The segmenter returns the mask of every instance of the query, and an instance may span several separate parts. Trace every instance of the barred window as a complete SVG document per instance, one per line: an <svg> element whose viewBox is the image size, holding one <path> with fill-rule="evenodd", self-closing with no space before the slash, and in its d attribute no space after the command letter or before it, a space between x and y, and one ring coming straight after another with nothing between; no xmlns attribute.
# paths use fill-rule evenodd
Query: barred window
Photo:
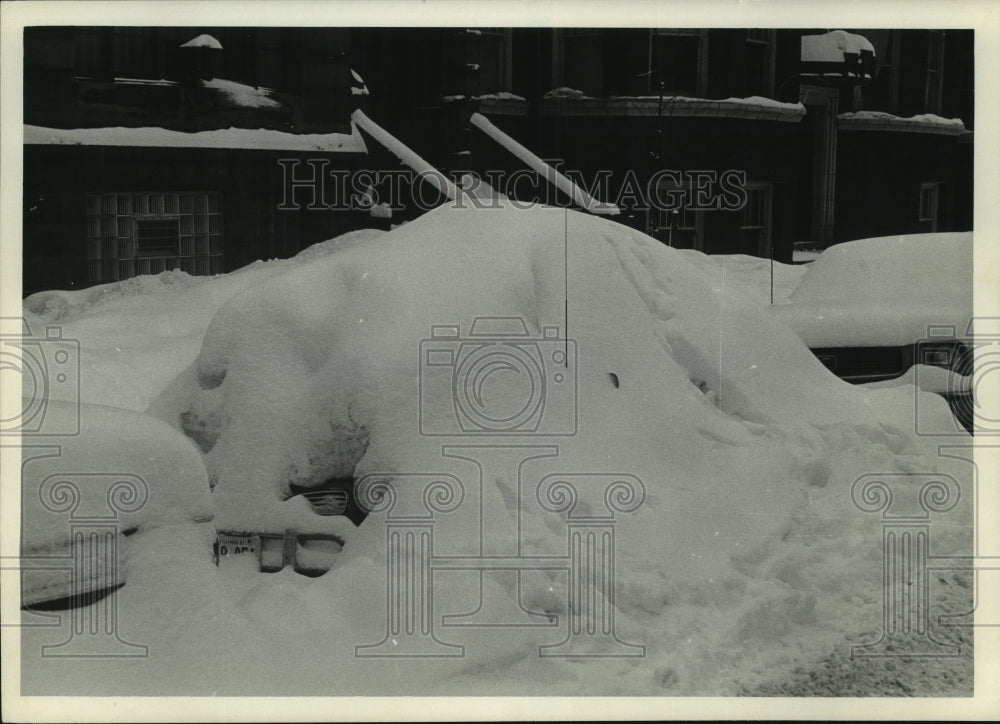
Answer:
<svg viewBox="0 0 1000 724"><path fill-rule="evenodd" d="M221 273L223 265L222 230L222 216L218 194L209 192L157 192L153 193L115 193L91 194L87 196L87 237L88 277L90 282L109 282L144 274L155 274L177 268L190 274L204 275Z"/></svg>

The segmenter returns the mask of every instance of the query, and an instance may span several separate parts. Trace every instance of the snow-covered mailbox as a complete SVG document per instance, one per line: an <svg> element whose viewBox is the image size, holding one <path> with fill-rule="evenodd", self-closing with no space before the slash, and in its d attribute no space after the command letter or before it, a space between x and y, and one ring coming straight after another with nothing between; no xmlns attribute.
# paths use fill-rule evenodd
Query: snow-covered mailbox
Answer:
<svg viewBox="0 0 1000 724"><path fill-rule="evenodd" d="M864 36L840 30L835 30L822 34L801 36L801 74L841 78L856 82L872 79L875 69L875 56L874 47Z"/></svg>

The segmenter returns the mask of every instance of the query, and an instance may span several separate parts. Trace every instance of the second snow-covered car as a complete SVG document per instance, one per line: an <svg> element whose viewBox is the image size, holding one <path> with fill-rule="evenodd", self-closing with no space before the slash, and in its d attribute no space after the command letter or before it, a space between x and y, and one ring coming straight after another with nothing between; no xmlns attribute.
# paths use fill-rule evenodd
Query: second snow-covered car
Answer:
<svg viewBox="0 0 1000 724"><path fill-rule="evenodd" d="M971 375L973 371L971 328L973 305L973 234L969 232L889 236L840 243L825 250L810 266L786 304L772 306L769 311L790 326L826 366L839 377L854 384L877 383L909 376L924 389L944 395L964 429L972 430Z"/></svg>

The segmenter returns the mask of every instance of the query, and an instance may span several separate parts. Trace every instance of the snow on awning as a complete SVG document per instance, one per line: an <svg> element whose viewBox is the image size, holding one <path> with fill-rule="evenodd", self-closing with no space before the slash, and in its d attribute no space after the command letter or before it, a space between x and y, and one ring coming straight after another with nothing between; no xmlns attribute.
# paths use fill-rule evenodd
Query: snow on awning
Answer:
<svg viewBox="0 0 1000 724"><path fill-rule="evenodd" d="M621 212L616 205L597 201L576 184L497 127L481 114L473 113L470 120L472 124L527 165L540 176L557 187L562 192L571 198L579 206L591 213L602 215L617 215Z"/></svg>
<svg viewBox="0 0 1000 724"><path fill-rule="evenodd" d="M193 132L185 132L155 127L126 128L122 127L59 129L25 125L23 141L24 145L68 145L91 146L205 148L260 150L315 151L331 153L367 153L367 148L361 135L352 124L352 134L335 133L321 134L294 134L268 129L253 129L233 128Z"/></svg>
<svg viewBox="0 0 1000 724"><path fill-rule="evenodd" d="M800 103L786 103L759 96L743 98L710 99L675 96L619 96L608 98L594 98L583 96L546 94L540 106L540 115L635 117L659 116L666 117L722 117L749 120L800 122L806 115L805 107Z"/></svg>
<svg viewBox="0 0 1000 724"><path fill-rule="evenodd" d="M923 114L905 118L886 113L873 111L861 111L852 113L842 113L837 116L839 129L848 130L908 132L958 136L965 132L964 122L959 118L948 119L931 114Z"/></svg>
<svg viewBox="0 0 1000 724"><path fill-rule="evenodd" d="M863 36L840 30L835 30L819 35L805 35L801 37L800 58L803 65L803 75L816 75L851 76L859 78L871 78L874 68L875 56L874 45Z"/></svg>

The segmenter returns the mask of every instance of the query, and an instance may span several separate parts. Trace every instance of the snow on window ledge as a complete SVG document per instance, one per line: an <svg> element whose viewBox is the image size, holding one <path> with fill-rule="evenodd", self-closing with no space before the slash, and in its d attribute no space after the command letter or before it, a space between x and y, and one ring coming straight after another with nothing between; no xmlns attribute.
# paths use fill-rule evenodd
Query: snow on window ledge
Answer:
<svg viewBox="0 0 1000 724"><path fill-rule="evenodd" d="M806 116L805 106L800 103L786 103L759 96L743 98L709 99L680 96L613 96L609 98L598 98L560 94L554 95L546 94L540 106L541 115L591 115L689 117L728 117L750 120L768 120L797 122Z"/></svg>
<svg viewBox="0 0 1000 724"><path fill-rule="evenodd" d="M963 120L956 118L948 119L932 114L923 114L905 118L882 112L874 111L861 111L850 113L842 113L837 116L839 128L843 130L855 130L913 132L947 135L962 135L965 131Z"/></svg>
<svg viewBox="0 0 1000 724"><path fill-rule="evenodd" d="M155 127L124 128L120 127L59 129L25 124L24 128L23 145L54 145L206 148L265 150L313 151L348 153L367 153L367 148L357 128L352 123L352 133L296 134L269 129L255 129L233 128L193 132L185 132Z"/></svg>

